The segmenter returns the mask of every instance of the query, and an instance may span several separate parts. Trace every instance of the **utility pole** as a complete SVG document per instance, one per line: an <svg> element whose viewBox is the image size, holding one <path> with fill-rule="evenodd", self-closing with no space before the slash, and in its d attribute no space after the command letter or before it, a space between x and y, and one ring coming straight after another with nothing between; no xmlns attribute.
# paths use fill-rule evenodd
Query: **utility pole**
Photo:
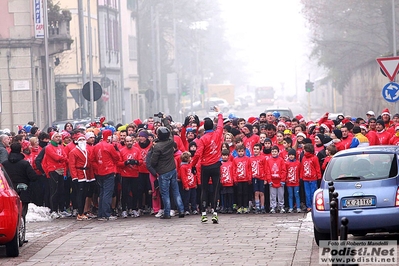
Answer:
<svg viewBox="0 0 399 266"><path fill-rule="evenodd" d="M91 19L90 0L87 0L87 5L88 5L87 9L88 15L88 35L89 55L89 62L90 82L90 107L91 121L93 122L95 121L94 117L94 98L93 79L93 66L92 47L92 36Z"/></svg>
<svg viewBox="0 0 399 266"><path fill-rule="evenodd" d="M52 94L53 95L50 82L49 60L48 41L48 33L49 35L48 26L48 12L47 1L43 1L43 5L44 31L44 37L45 59L45 70L46 80L47 102L47 122L49 127L53 126L52 125L52 114L53 106L52 102L53 98ZM11 90L10 93L12 93Z"/></svg>
<svg viewBox="0 0 399 266"><path fill-rule="evenodd" d="M86 70L85 42L84 23L83 2L83 0L78 0L78 11L79 29L80 49L81 56L80 61L81 59L82 82L82 89L84 84L86 84L87 79ZM84 108L88 111L87 101L84 101Z"/></svg>

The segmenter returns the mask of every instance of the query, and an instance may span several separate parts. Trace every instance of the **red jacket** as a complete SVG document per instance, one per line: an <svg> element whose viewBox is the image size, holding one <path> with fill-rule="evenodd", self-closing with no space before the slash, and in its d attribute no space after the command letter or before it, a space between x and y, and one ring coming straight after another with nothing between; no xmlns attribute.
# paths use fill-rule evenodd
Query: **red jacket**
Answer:
<svg viewBox="0 0 399 266"><path fill-rule="evenodd" d="M370 129L366 135L366 136L369 140L369 145L371 146L376 145L380 145L380 142L378 137L376 131L371 131Z"/></svg>
<svg viewBox="0 0 399 266"><path fill-rule="evenodd" d="M87 179L87 173L89 169L90 165L89 151L83 151L76 147L74 149L69 152L69 169L72 180L78 180L78 182L85 182Z"/></svg>
<svg viewBox="0 0 399 266"><path fill-rule="evenodd" d="M234 185L233 170L233 163L230 161L226 161L228 162L222 162L222 163L220 167L220 181L221 185L226 187L230 187Z"/></svg>
<svg viewBox="0 0 399 266"><path fill-rule="evenodd" d="M63 169L64 171L64 176L66 173L66 166L67 158L63 150L64 147L61 145L54 146L52 140L46 147L44 158L43 157L42 164L43 169L45 172L48 179L49 177L49 173L58 169Z"/></svg>
<svg viewBox="0 0 399 266"><path fill-rule="evenodd" d="M376 132L377 135L380 143L380 145L389 145L389 141L392 136L393 135L386 130L383 130L379 132Z"/></svg>
<svg viewBox="0 0 399 266"><path fill-rule="evenodd" d="M86 174L87 174L87 182L90 182L95 181L95 174L97 174L97 171L95 167L94 168L95 163L94 152L94 145L86 145L86 148L88 152L89 156L89 163L91 166Z"/></svg>
<svg viewBox="0 0 399 266"><path fill-rule="evenodd" d="M250 158L246 156L242 156L244 157L238 157L234 158L233 163L233 173L234 183L241 182L249 182L253 179L250 178L252 177L251 162Z"/></svg>
<svg viewBox="0 0 399 266"><path fill-rule="evenodd" d="M286 161L287 175L286 182L286 186L292 187L297 186L299 186L300 174L300 163L298 160L292 161L288 161L290 160Z"/></svg>
<svg viewBox="0 0 399 266"><path fill-rule="evenodd" d="M281 182L285 182L286 180L287 171L286 170L286 166L284 161L281 157L277 156L279 157L270 157L267 161L269 167L270 173L270 174L271 175L267 176L267 182L271 184L273 188L277 188L281 187Z"/></svg>
<svg viewBox="0 0 399 266"><path fill-rule="evenodd" d="M146 159L148 151L153 147L151 140L149 144L149 145L145 147L141 147L138 141L134 145L135 147L139 149L143 162L138 168L139 173L149 173L149 172L146 165Z"/></svg>
<svg viewBox="0 0 399 266"><path fill-rule="evenodd" d="M246 135L243 139L243 143L245 147L249 150L251 155L253 154L253 149L254 145L260 142L260 139L258 135L254 134L253 133L250 137L246 137Z"/></svg>
<svg viewBox="0 0 399 266"><path fill-rule="evenodd" d="M305 153L303 157L302 162L300 169L300 177L305 181L315 181L319 179L321 179L321 174L320 165L317 156L313 154L306 152Z"/></svg>
<svg viewBox="0 0 399 266"><path fill-rule="evenodd" d="M130 149L125 146L120 150L120 160L117 165L121 170L121 176L124 177L134 178L138 178L139 174L139 166L143 164L143 159L142 159L140 150L136 147L132 146ZM125 161L129 160L130 159L137 160L139 164L137 165L130 165L132 164L125 165Z"/></svg>
<svg viewBox="0 0 399 266"><path fill-rule="evenodd" d="M258 178L256 179L266 180L266 177L271 174L270 173L269 167L264 156L258 155L260 156L254 156L250 157L251 167L251 172L252 178Z"/></svg>
<svg viewBox="0 0 399 266"><path fill-rule="evenodd" d="M191 168L192 170L192 165L189 163L181 163L180 167L179 168L179 173L178 175L182 181L183 189L190 189L195 188L197 187L197 183L196 176L192 173Z"/></svg>
<svg viewBox="0 0 399 266"><path fill-rule="evenodd" d="M114 173L116 173L116 166L119 161L120 156L119 152L117 152L112 144L106 142L106 140L102 140L102 141L95 145L93 150L94 156L95 165L97 173L97 174L102 176Z"/></svg>
<svg viewBox="0 0 399 266"><path fill-rule="evenodd" d="M217 129L215 131L211 130L207 132L201 137L197 143L197 150L193 158L193 165L196 165L199 160L202 166L208 166L216 163L220 160L221 156L221 148L223 141L223 118L222 114L219 114L218 117Z"/></svg>
<svg viewBox="0 0 399 266"><path fill-rule="evenodd" d="M32 167L36 173L36 174L41 175L43 174L37 169L37 167L35 161L36 158L42 149L40 146L38 146L34 148L32 146L30 157L30 162L32 166Z"/></svg>

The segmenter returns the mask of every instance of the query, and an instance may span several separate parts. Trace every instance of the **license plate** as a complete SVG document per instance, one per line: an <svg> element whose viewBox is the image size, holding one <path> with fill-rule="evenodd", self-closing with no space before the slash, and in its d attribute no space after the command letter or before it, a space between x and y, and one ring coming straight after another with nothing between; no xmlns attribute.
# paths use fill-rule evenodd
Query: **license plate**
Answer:
<svg viewBox="0 0 399 266"><path fill-rule="evenodd" d="M370 197L367 197L363 198L353 198L343 199L342 202L343 204L341 205L345 208L356 207L360 207L375 206L375 198Z"/></svg>

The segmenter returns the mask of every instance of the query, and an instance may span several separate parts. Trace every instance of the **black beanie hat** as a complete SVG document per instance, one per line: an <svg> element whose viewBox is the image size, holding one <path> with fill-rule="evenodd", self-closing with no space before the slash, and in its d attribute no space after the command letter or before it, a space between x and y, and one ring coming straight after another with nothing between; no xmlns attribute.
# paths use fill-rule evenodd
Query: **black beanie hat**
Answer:
<svg viewBox="0 0 399 266"><path fill-rule="evenodd" d="M323 134L317 134L316 136L319 138L322 143L324 143L324 138L325 138Z"/></svg>
<svg viewBox="0 0 399 266"><path fill-rule="evenodd" d="M333 132L338 139L341 139L342 138L342 134L341 130L337 129L334 129Z"/></svg>
<svg viewBox="0 0 399 266"><path fill-rule="evenodd" d="M204 129L207 130L212 130L213 128L213 121L209 118L205 118L204 121Z"/></svg>
<svg viewBox="0 0 399 266"><path fill-rule="evenodd" d="M383 120L382 119L378 119L376 122L376 124L380 124L385 127L385 124Z"/></svg>
<svg viewBox="0 0 399 266"><path fill-rule="evenodd" d="M292 148L288 150L288 155L295 155L296 157L296 153L295 149L292 149Z"/></svg>
<svg viewBox="0 0 399 266"><path fill-rule="evenodd" d="M244 127L248 128L248 129L252 134L253 126L251 124L245 124Z"/></svg>

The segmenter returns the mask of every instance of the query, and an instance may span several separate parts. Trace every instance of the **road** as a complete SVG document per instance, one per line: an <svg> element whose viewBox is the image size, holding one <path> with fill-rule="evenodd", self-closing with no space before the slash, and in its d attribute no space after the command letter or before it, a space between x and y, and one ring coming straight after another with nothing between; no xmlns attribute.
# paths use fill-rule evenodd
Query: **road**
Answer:
<svg viewBox="0 0 399 266"><path fill-rule="evenodd" d="M151 216L144 216L137 218L129 218L112 221L102 222L95 220L79 222L71 218L60 219L49 222L41 222L31 223L27 225L29 243L22 247L20 258L5 258L5 248L0 246L0 265L7 265L121 265L252 265L304 265L318 265L318 249L313 238L313 229L311 219L303 214L270 214L260 215L250 214L246 215L230 214L220 215L220 224L201 224L198 215L193 215L182 218L173 217L169 220L161 220ZM375 236L374 239L381 239L381 236Z"/></svg>

